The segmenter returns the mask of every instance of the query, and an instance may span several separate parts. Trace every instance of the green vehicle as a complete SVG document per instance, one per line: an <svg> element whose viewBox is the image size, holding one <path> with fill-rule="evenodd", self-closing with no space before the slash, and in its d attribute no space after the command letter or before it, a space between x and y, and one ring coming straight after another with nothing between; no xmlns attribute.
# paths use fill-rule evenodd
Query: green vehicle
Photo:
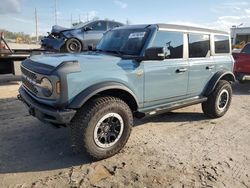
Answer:
<svg viewBox="0 0 250 188"><path fill-rule="evenodd" d="M228 111L231 101L232 93L231 82L236 81L232 72L234 61L231 55L230 37L228 33L220 31L191 27L166 24L154 24L152 25L136 25L119 27L107 32L97 46L96 50L77 54L51 54L35 55L22 62L21 66L22 74L22 85L19 90L19 98L28 106L30 114L44 122L60 126L67 126L71 129L73 145L79 150L97 159L107 158L119 152L125 145L130 135L133 124L133 118L141 118L145 116L166 112L188 106L201 103L204 114L211 118L218 118L222 116Z"/></svg>

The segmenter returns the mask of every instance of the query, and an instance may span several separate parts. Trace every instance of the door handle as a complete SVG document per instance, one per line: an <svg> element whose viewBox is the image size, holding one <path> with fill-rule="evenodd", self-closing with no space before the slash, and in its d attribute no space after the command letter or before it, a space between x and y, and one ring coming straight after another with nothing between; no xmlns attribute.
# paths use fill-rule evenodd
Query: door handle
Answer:
<svg viewBox="0 0 250 188"><path fill-rule="evenodd" d="M177 69L176 72L177 73L183 73L187 71L187 69L185 68L179 68L181 69Z"/></svg>
<svg viewBox="0 0 250 188"><path fill-rule="evenodd" d="M215 66L213 65L209 66L208 67L207 65L206 70L211 70L215 68Z"/></svg>

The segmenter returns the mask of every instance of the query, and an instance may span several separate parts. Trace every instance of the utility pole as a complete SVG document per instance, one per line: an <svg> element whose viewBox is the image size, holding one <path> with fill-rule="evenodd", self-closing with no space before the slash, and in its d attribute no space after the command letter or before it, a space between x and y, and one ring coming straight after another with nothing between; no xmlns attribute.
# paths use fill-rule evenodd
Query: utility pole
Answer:
<svg viewBox="0 0 250 188"><path fill-rule="evenodd" d="M55 0L55 25L57 25L57 0Z"/></svg>
<svg viewBox="0 0 250 188"><path fill-rule="evenodd" d="M73 23L72 13L71 14L71 27Z"/></svg>
<svg viewBox="0 0 250 188"><path fill-rule="evenodd" d="M36 33L36 42L38 42L38 19L37 14L37 10L35 7L35 19Z"/></svg>

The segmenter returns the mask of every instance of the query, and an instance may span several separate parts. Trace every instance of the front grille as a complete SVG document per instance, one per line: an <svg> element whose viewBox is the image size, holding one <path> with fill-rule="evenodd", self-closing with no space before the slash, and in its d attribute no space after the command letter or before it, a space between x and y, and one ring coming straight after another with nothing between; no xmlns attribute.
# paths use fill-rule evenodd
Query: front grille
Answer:
<svg viewBox="0 0 250 188"><path fill-rule="evenodd" d="M28 70L21 66L21 70L22 74L23 74L29 78L33 80L36 80L37 78L36 74Z"/></svg>
<svg viewBox="0 0 250 188"><path fill-rule="evenodd" d="M23 77L22 78L22 82L25 87L33 93L36 94L38 93L38 90L34 87L35 86Z"/></svg>
<svg viewBox="0 0 250 188"><path fill-rule="evenodd" d="M25 87L30 91L36 95L37 95L38 91L35 86L32 82L33 80L33 82L37 82L36 79L37 79L37 75L36 74L21 66L21 71L23 75L22 78L22 82Z"/></svg>

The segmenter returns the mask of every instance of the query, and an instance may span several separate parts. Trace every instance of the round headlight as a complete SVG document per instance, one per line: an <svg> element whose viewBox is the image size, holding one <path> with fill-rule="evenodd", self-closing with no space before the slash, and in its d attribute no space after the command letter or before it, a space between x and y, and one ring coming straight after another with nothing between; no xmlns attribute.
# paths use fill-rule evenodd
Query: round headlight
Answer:
<svg viewBox="0 0 250 188"><path fill-rule="evenodd" d="M52 95L53 91L53 87L50 80L47 78L42 78L41 82L42 92L44 96L49 97Z"/></svg>

